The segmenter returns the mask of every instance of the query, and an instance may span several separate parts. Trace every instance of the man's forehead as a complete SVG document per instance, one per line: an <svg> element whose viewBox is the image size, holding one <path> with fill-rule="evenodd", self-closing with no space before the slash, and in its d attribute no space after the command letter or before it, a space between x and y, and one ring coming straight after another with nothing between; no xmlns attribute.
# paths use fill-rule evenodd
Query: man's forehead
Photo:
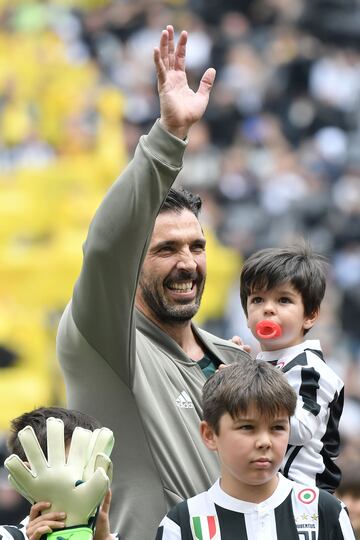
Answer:
<svg viewBox="0 0 360 540"><path fill-rule="evenodd" d="M161 239L162 240L173 237L180 237L186 234L193 234L203 238L203 234L201 226L196 216L190 211L185 209L179 213L171 211L161 213L156 217L152 238L152 242L156 239Z"/></svg>

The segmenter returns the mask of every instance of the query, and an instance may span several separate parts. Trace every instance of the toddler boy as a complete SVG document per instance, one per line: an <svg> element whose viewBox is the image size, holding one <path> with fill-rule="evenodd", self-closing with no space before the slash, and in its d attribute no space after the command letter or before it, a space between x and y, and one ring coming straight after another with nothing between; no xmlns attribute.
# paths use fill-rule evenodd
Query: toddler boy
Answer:
<svg viewBox="0 0 360 540"><path fill-rule="evenodd" d="M325 293L326 281L324 258L314 253L305 245L286 248L263 249L246 260L241 273L240 296L250 330L259 341L262 350L256 359L268 362L281 369L298 396L295 413L291 420L289 444L281 468L282 473L288 478L307 485L314 485L333 493L339 484L341 476L340 471L334 461L339 453L339 435L338 426L343 407L344 391L344 384L334 371L325 363L319 340L306 340L305 336L312 327L319 316L320 305Z"/></svg>

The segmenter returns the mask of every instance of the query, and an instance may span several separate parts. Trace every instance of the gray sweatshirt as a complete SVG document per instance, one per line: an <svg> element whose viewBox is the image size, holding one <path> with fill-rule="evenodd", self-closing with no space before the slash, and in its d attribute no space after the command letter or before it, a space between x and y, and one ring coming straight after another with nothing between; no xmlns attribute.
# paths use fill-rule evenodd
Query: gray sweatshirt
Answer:
<svg viewBox="0 0 360 540"><path fill-rule="evenodd" d="M157 122L147 136L141 137L133 160L108 192L93 219L84 248L83 266L70 303L65 310L60 323L57 340L58 356L66 385L68 406L93 415L114 432L116 442L113 454L114 470L111 530L119 531L123 540L147 540L155 537L158 524L171 506L210 487L219 474L218 458L204 446L199 435L199 423L201 419L201 394L205 377L197 363L188 358L174 340L133 307L139 274L158 211L182 166L182 158L186 143L167 133ZM236 346L193 326L194 331L206 348L225 364L233 362L245 353Z"/></svg>

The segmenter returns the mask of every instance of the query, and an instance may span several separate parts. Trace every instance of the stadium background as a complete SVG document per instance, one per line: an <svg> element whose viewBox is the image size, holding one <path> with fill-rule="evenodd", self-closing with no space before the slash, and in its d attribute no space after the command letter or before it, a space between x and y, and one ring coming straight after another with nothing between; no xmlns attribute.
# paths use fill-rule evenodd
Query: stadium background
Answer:
<svg viewBox="0 0 360 540"><path fill-rule="evenodd" d="M132 155L139 136L147 131L159 113L151 53L167 23L189 31L187 67L191 86L196 89L200 75L208 65L217 68L217 78L205 119L193 128L184 168L177 183L201 194L205 203L202 218L208 241L208 282L198 322L209 330L228 338L238 333L256 349L241 312L237 280L242 260L258 248L285 244L303 236L330 259L329 285L320 320L312 335L321 339L327 360L346 382L346 404L341 429L343 436L342 460L360 455L360 153L360 3L355 0L167 0L42 0L0 0L0 432L4 441L10 419L38 405L64 404L64 389L55 358L55 338L58 319L69 298L81 264L81 248L92 215L105 192Z"/></svg>

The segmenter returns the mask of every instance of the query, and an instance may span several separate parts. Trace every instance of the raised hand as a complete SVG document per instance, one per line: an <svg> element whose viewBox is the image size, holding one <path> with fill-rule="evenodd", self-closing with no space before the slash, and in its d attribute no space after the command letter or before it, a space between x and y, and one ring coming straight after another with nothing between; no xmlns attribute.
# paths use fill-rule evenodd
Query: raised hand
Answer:
<svg viewBox="0 0 360 540"><path fill-rule="evenodd" d="M202 117L206 109L216 73L213 68L207 69L202 77L197 93L190 89L188 85L185 67L187 32L182 30L175 50L174 39L174 28L169 24L162 33L159 48L154 48L154 61L157 73L161 115L160 121L164 128L179 138L185 138L191 125Z"/></svg>

